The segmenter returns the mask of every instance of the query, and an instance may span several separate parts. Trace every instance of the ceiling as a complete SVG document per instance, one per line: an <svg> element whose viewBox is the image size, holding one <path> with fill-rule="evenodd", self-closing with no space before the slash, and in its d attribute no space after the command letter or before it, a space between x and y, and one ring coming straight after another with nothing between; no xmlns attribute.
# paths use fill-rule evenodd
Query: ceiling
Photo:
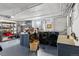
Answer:
<svg viewBox="0 0 79 59"><path fill-rule="evenodd" d="M11 16L19 13L25 10L33 7L38 5L40 4L33 3L29 3L31 4L27 3L23 4L25 3L0 3L0 15L10 15Z"/></svg>
<svg viewBox="0 0 79 59"><path fill-rule="evenodd" d="M35 17L42 17L43 16L45 17L45 16L57 16L57 15L66 15L66 12L68 8L70 7L71 4L68 3L0 3L0 16L4 18L7 18L7 16L13 16L13 18L8 17L8 19L10 19L11 20L12 19L12 20L20 21L20 20L26 20L27 19L35 18ZM6 16L6 17L5 17Z"/></svg>

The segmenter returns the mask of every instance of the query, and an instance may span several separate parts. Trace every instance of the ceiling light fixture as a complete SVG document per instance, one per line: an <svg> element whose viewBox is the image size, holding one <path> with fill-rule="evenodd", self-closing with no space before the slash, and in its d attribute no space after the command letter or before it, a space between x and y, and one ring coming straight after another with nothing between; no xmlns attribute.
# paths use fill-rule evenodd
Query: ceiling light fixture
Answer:
<svg viewBox="0 0 79 59"><path fill-rule="evenodd" d="M14 16L11 16L11 18L14 18Z"/></svg>

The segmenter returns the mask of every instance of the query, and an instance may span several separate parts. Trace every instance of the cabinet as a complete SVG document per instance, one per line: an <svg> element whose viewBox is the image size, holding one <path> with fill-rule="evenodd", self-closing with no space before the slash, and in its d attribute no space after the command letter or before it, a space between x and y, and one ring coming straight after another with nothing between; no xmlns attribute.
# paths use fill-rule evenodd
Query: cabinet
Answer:
<svg viewBox="0 0 79 59"><path fill-rule="evenodd" d="M29 34L27 33L23 33L25 32L21 33L20 41L20 45L25 47L29 47Z"/></svg>

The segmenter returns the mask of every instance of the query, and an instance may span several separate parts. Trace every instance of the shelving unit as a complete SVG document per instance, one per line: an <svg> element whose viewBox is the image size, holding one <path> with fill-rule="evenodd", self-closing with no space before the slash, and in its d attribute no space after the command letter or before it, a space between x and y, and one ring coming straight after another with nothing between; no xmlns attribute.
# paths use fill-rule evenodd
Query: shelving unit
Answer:
<svg viewBox="0 0 79 59"><path fill-rule="evenodd" d="M16 27L16 22L12 21L0 20L0 35L2 38L0 41L6 41L11 40L13 39L9 37L13 37L15 35L16 29L15 31Z"/></svg>

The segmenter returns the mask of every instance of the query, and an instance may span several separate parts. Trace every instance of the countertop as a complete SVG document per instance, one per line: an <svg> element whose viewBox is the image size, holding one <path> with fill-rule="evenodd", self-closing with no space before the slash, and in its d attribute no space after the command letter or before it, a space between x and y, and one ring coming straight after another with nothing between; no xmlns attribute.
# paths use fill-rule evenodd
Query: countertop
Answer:
<svg viewBox="0 0 79 59"><path fill-rule="evenodd" d="M69 36L71 38L67 39L67 35L59 35L58 38L57 43L60 43L70 45L75 45L75 39L73 37Z"/></svg>

